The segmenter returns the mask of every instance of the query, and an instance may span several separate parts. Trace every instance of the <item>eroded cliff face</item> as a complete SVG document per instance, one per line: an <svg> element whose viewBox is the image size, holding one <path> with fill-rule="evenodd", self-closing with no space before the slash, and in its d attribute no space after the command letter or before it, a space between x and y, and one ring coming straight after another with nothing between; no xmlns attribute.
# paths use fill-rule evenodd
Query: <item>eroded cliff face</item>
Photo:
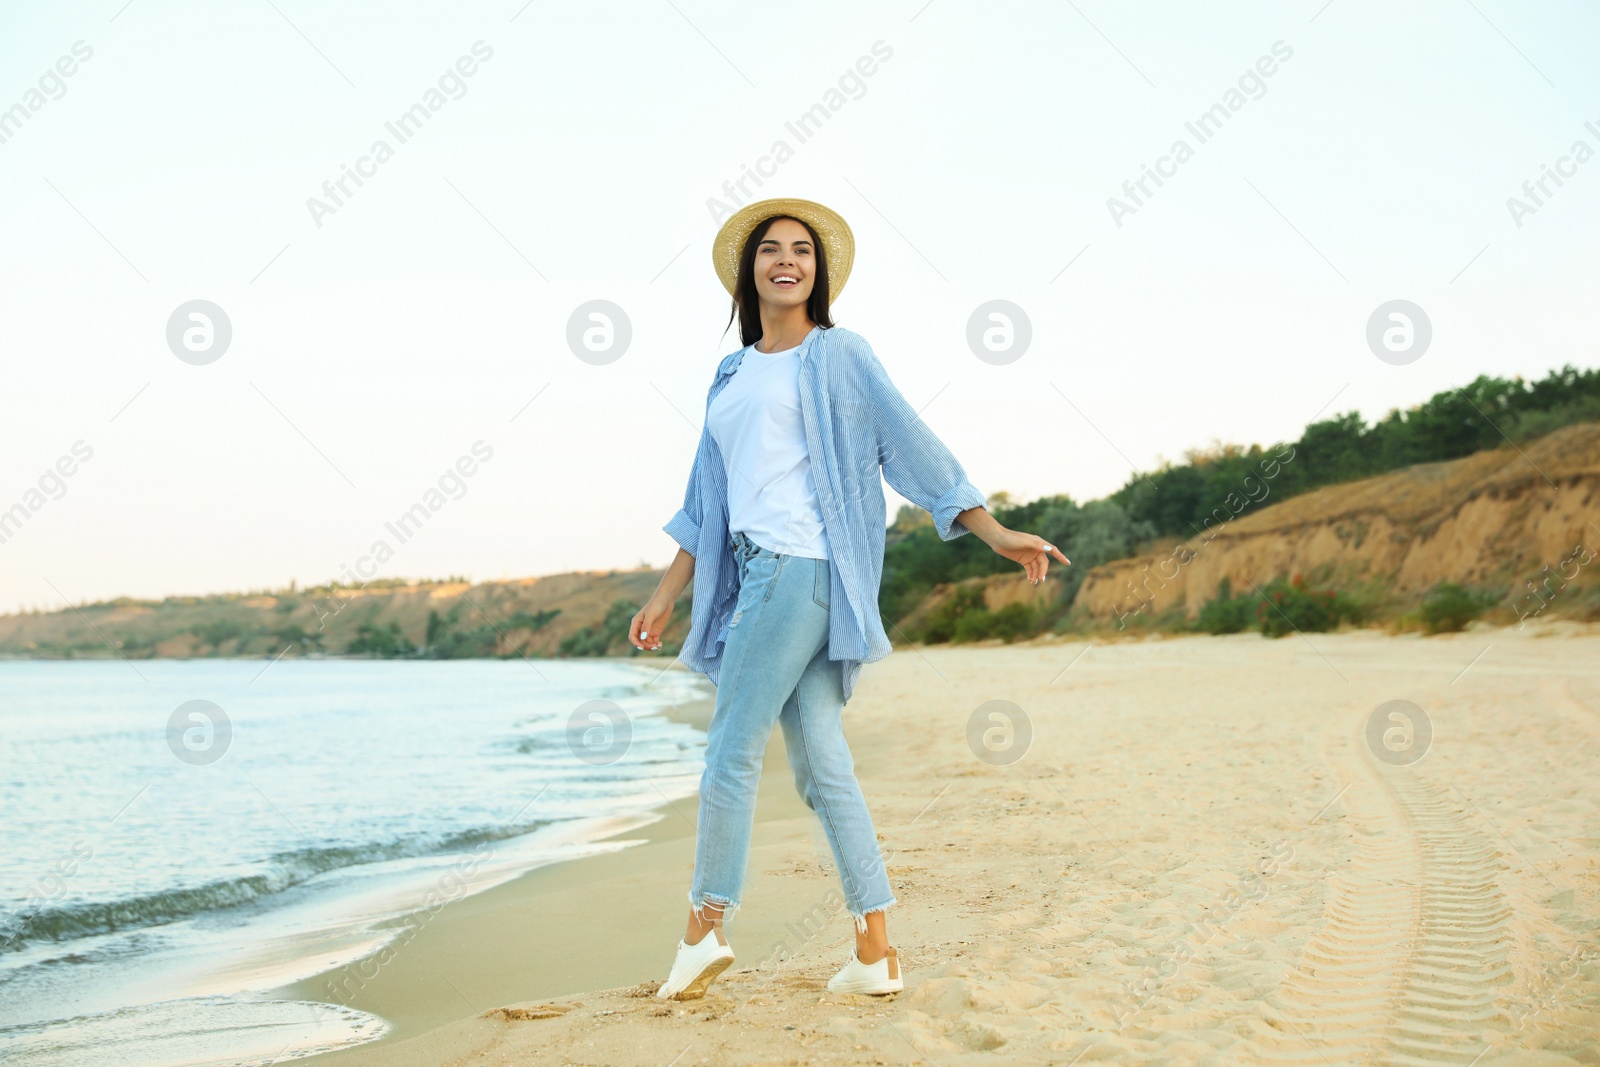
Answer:
<svg viewBox="0 0 1600 1067"><path fill-rule="evenodd" d="M1151 553L1097 567L1087 575L1075 603L1096 617L1115 620L1131 613L1158 614L1179 606L1193 619L1227 576L1237 596L1276 577L1325 572L1338 585L1377 581L1400 595L1420 595L1440 581L1513 584L1513 600L1526 582L1563 584L1583 569L1600 567L1600 422L1569 426L1519 448L1508 446L1452 461L1419 465L1358 482L1326 487L1211 526L1194 538L1164 543Z"/></svg>

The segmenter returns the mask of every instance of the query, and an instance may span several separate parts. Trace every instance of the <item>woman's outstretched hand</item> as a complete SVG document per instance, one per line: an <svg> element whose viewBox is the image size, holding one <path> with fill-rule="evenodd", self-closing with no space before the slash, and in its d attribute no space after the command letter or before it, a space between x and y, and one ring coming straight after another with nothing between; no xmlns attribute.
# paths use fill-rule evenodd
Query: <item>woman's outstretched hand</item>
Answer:
<svg viewBox="0 0 1600 1067"><path fill-rule="evenodd" d="M664 572L656 590L642 608L633 617L630 624L629 641L637 650L660 650L662 646L661 636L670 621L677 598L693 581L695 562L693 555L680 547L673 561Z"/></svg>
<svg viewBox="0 0 1600 1067"><path fill-rule="evenodd" d="M1056 548L1039 536L1010 529L1001 525L982 504L959 512L955 517L967 530L984 540L997 554L1023 565L1031 584L1037 584L1046 578L1050 556L1054 557L1064 564L1070 565L1070 560Z"/></svg>
<svg viewBox="0 0 1600 1067"><path fill-rule="evenodd" d="M1070 565L1070 560L1057 548L1039 536L1003 527L989 539L989 543L997 554L1017 562L1023 566L1031 584L1037 584L1046 578L1050 557L1054 557L1064 564Z"/></svg>
<svg viewBox="0 0 1600 1067"><path fill-rule="evenodd" d="M634 647L643 650L658 650L662 648L661 636L671 617L674 605L672 601L653 596L631 620L629 638Z"/></svg>

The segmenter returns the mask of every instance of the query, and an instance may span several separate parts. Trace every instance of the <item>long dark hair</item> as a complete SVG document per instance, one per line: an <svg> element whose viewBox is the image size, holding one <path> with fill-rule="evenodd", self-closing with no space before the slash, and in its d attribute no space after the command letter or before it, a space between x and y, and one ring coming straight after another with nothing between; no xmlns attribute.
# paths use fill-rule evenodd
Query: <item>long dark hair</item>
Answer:
<svg viewBox="0 0 1600 1067"><path fill-rule="evenodd" d="M800 223L806 230L813 246L816 265L812 291L807 302L807 311L813 322L826 329L835 326L829 314L830 295L828 270L825 249L814 229L803 220L786 215L775 215L763 221L752 231L741 252L729 325L737 313L740 322L742 345L751 345L762 338L762 326L759 310L760 304L754 280L754 261L758 247L773 223L779 219L788 218Z"/></svg>

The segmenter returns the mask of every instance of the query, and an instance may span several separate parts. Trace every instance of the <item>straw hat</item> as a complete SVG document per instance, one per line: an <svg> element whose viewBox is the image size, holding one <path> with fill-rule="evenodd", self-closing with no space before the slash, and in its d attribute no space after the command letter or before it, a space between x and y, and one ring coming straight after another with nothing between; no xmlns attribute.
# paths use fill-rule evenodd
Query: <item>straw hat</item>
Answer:
<svg viewBox="0 0 1600 1067"><path fill-rule="evenodd" d="M740 255L751 233L765 220L778 215L793 216L810 225L822 243L829 278L830 300L836 299L843 288L853 266L854 248L853 232L843 218L835 212L813 201L794 198L774 198L751 203L739 209L724 222L713 241L713 258L715 269L726 290L733 296L736 288Z"/></svg>

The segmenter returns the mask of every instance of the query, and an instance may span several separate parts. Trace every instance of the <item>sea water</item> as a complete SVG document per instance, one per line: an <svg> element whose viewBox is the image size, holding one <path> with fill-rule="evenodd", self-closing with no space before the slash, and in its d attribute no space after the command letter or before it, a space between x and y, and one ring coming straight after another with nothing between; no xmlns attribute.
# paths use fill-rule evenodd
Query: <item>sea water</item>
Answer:
<svg viewBox="0 0 1600 1067"><path fill-rule="evenodd" d="M447 904L544 864L633 843L595 840L653 822L652 808L695 792L703 762L704 734L661 715L662 710L712 693L704 677L665 666L616 660L213 660L0 661L0 1062L31 1066L114 1062L128 1067L272 1063L377 1038L388 1023L337 1002L275 999L268 991L368 956L405 932L394 918Z"/></svg>

